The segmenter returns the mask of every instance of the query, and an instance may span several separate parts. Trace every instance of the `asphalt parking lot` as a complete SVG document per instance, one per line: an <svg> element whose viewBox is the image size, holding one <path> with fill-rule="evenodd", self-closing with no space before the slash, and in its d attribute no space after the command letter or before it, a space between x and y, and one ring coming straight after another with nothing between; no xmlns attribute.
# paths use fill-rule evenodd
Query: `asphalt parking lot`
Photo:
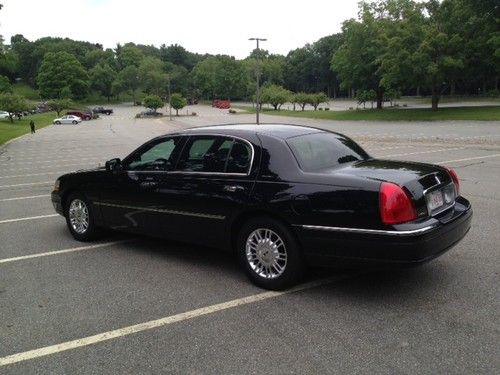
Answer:
<svg viewBox="0 0 500 375"><path fill-rule="evenodd" d="M461 193L471 201L475 214L471 231L459 245L436 260L419 268L385 272L314 270L300 287L281 293L267 292L249 284L230 253L153 239L114 234L96 243L78 243L70 236L63 218L54 213L49 195L57 175L76 169L95 166L113 157L122 157L146 140L174 129L219 123L252 122L253 115L228 115L225 111L199 106L190 109L200 114L176 119L133 119L136 107L115 107L115 114L77 125L50 126L0 148L0 374L60 374L91 373L101 374L174 373L417 373L492 374L500 372L500 271L500 122L445 122L411 123L333 122L263 116L262 121L298 123L328 128L355 138L374 156L445 164L454 167L462 180Z"/></svg>

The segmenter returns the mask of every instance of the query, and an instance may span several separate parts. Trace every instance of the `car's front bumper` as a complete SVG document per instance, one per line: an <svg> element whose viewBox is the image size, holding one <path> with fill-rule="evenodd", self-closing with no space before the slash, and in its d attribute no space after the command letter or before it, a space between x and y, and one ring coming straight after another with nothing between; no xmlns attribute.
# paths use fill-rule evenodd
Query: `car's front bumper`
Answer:
<svg viewBox="0 0 500 375"><path fill-rule="evenodd" d="M419 228L401 228L397 230L367 230L363 232L347 228L343 231L339 227L299 226L294 226L303 247L306 260L313 265L325 266L374 265L386 264L399 265L417 265L428 261L440 255L455 245L466 235L470 228L472 217L472 208L467 200L460 198L450 212L438 219L433 219Z"/></svg>
<svg viewBox="0 0 500 375"><path fill-rule="evenodd" d="M64 216L64 214L61 197L58 191L53 191L51 194L51 198L52 204L56 212L57 213L63 216Z"/></svg>

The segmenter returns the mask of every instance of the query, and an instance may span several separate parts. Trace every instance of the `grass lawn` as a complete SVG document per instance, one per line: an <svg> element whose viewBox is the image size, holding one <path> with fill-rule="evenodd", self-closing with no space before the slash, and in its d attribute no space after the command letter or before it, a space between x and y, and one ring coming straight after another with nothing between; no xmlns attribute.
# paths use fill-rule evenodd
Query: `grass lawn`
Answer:
<svg viewBox="0 0 500 375"><path fill-rule="evenodd" d="M449 120L469 120L496 121L500 121L500 106L480 106L476 107L457 107L441 108L435 112L428 108L408 109L399 108L378 110L374 109L339 111L291 111L287 110L275 111L271 109L264 109L263 113L271 115L287 116L292 117L323 119L332 120L355 121L364 120L371 121L426 121ZM237 107L253 114L256 109L245 107Z"/></svg>
<svg viewBox="0 0 500 375"><path fill-rule="evenodd" d="M9 140L30 132L30 128L29 123L32 118L35 123L37 130L46 126L52 124L53 119L57 117L55 112L44 112L46 113L36 114L24 117L20 120L14 119L14 123L11 123L9 119L0 119L0 145L3 144Z"/></svg>

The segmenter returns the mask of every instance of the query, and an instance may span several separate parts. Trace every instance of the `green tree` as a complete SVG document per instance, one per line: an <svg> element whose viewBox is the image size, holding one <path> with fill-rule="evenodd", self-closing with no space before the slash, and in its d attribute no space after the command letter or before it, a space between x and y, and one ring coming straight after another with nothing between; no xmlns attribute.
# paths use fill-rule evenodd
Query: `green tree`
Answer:
<svg viewBox="0 0 500 375"><path fill-rule="evenodd" d="M60 116L60 113L66 109L70 109L72 105L72 101L69 99L54 99L47 102L47 106L48 106L50 110L57 112L57 116Z"/></svg>
<svg viewBox="0 0 500 375"><path fill-rule="evenodd" d="M195 88L199 89L204 97L209 98L239 99L245 97L247 93L248 79L248 75L243 62L235 60L233 57L225 56L209 57L202 61L195 66L192 73L193 81Z"/></svg>
<svg viewBox="0 0 500 375"><path fill-rule="evenodd" d="M140 78L142 87L146 93L150 94L161 95L165 95L165 89L167 85L167 76L164 71L164 63L160 59L153 57L146 57L142 60L138 69L139 77Z"/></svg>
<svg viewBox="0 0 500 375"><path fill-rule="evenodd" d="M139 76L139 72L137 67L133 65L129 65L119 72L115 81L113 84L113 92L118 93L125 91L130 92L133 98L134 106L136 102L136 95L137 91L140 87L141 83Z"/></svg>
<svg viewBox="0 0 500 375"><path fill-rule="evenodd" d="M275 85L268 85L263 88L261 93L260 98L261 103L268 103L273 106L275 111L280 109L282 105L286 103L290 98L291 92L281 86Z"/></svg>
<svg viewBox="0 0 500 375"><path fill-rule="evenodd" d="M87 72L77 59L72 55L66 52L50 52L45 55L37 77L37 81L40 89L41 96L45 98L61 98L61 91L66 87L70 89L72 99L81 99L85 97L88 91L89 85L89 78Z"/></svg>
<svg viewBox="0 0 500 375"><path fill-rule="evenodd" d="M275 110L279 110L282 105L288 101L291 95L290 91L285 89L281 86L275 85L268 85L270 86L265 86L262 90L260 97L261 103L268 103L272 105Z"/></svg>
<svg viewBox="0 0 500 375"><path fill-rule="evenodd" d="M173 109L174 108L176 111L176 116L178 116L178 111L183 108L187 105L187 101L182 95L178 93L175 93L171 95L170 103Z"/></svg>
<svg viewBox="0 0 500 375"><path fill-rule="evenodd" d="M113 93L113 83L117 76L117 72L106 63L99 63L93 68L89 71L91 88L98 91L102 96L106 97L109 103L111 97Z"/></svg>
<svg viewBox="0 0 500 375"><path fill-rule="evenodd" d="M164 103L162 99L157 95L149 95L144 98L143 103L145 107L153 109L156 112L157 109L163 107Z"/></svg>
<svg viewBox="0 0 500 375"><path fill-rule="evenodd" d="M293 103L296 103L300 105L302 111L304 111L306 105L309 104L310 100L310 95L304 92L300 92L293 95Z"/></svg>
<svg viewBox="0 0 500 375"><path fill-rule="evenodd" d="M385 52L384 33L384 23L383 18L379 17L379 5L364 2L360 2L359 20L352 19L344 22L342 28L344 36L342 44L332 57L331 66L334 71L338 73L341 88L348 90L356 89L367 90L374 89L377 95L377 108L381 110L383 101L383 87L380 82L381 79L379 69L379 57Z"/></svg>
<svg viewBox="0 0 500 375"><path fill-rule="evenodd" d="M12 86L8 78L4 76L0 76L0 93L12 92Z"/></svg>
<svg viewBox="0 0 500 375"><path fill-rule="evenodd" d="M13 117L15 112L19 111L23 111L28 109L28 104L24 97L16 94L8 93L2 93L0 96L0 108L5 111L9 112L9 118L12 124L13 122Z"/></svg>
<svg viewBox="0 0 500 375"><path fill-rule="evenodd" d="M310 104L314 109L316 111L319 105L319 104L328 102L329 98L328 97L325 93L321 92L317 93L308 94L309 98L308 104Z"/></svg>
<svg viewBox="0 0 500 375"><path fill-rule="evenodd" d="M127 67L132 66L139 67L144 57L143 52L138 48L134 46L124 46L119 49L119 52L116 53L117 58L117 62L120 68L123 69Z"/></svg>

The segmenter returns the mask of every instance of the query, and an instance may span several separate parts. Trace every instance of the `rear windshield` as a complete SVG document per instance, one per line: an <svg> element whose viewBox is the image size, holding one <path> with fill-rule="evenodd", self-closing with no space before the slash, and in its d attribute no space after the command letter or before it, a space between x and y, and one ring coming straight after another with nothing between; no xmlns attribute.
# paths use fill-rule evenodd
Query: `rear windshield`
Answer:
<svg viewBox="0 0 500 375"><path fill-rule="evenodd" d="M335 167L342 164L370 158L363 149L353 141L347 138L331 133L315 133L287 139L287 142L295 157L301 169L307 172L323 169Z"/></svg>

